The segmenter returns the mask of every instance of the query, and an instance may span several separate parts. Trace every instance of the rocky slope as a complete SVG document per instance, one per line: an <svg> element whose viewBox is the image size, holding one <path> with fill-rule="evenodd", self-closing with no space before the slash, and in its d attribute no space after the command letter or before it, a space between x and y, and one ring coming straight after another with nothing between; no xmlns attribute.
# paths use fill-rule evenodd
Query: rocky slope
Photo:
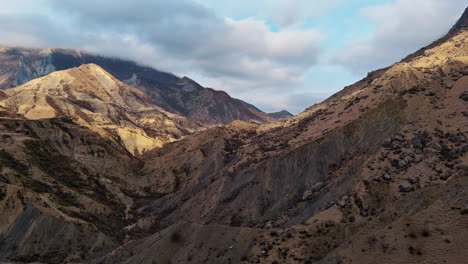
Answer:
<svg viewBox="0 0 468 264"><path fill-rule="evenodd" d="M166 142L170 142L201 128L201 126L183 117L165 111L152 103L151 99L141 91L119 81L100 67L94 64L87 64L79 67L63 71L54 72L44 77L33 80L23 85L10 89L4 90L5 98L0 101L0 107L3 111L18 114L25 118L34 120L56 118L68 118L79 124L87 127L91 130L99 133L102 137L112 139L122 144L130 152L134 154L142 153L156 147L160 147Z"/></svg>
<svg viewBox="0 0 468 264"><path fill-rule="evenodd" d="M25 85L0 94L1 102L19 102L23 107L13 107L17 103L3 104L4 117L0 123L0 220L0 261L56 263L73 262L98 263L374 263L376 259L383 263L463 263L468 257L466 238L468 234L468 110L468 28L462 27L442 40L391 66L371 73L364 79L290 119L264 125L239 121L203 130L139 155L132 155L124 144L97 131L79 118L71 120L56 114L36 120L25 120L28 114L57 113L52 111L32 111L27 96L21 96L22 91L32 89L37 93L46 90L50 97L67 107L54 108L63 111L75 111L70 98L50 75L47 87ZM133 113L150 106L146 96L122 84L126 92L107 98L103 92L99 105L105 112L94 110L100 116L120 116L112 113L125 113L139 127L138 119L132 119ZM96 66L83 66L75 70L56 73L75 76L73 90L80 91L80 78L75 72L85 71L87 75L102 69ZM100 117L90 121L101 127ZM71 79L61 75L65 85ZM40 103L43 110L52 105ZM63 243L56 243L56 234Z"/></svg>
<svg viewBox="0 0 468 264"><path fill-rule="evenodd" d="M42 77L55 71L64 70L92 63L100 66L119 80L140 89L152 98L154 103L169 112L184 116L202 123L211 125L216 124L226 124L236 120L250 121L262 123L274 121L271 117L254 107L240 100L230 97L227 93L203 87L187 77L180 78L172 74L161 72L150 67L141 66L133 62L112 58L108 58L94 55L81 51L65 49L40 49L0 48L0 89L21 85L36 78Z"/></svg>

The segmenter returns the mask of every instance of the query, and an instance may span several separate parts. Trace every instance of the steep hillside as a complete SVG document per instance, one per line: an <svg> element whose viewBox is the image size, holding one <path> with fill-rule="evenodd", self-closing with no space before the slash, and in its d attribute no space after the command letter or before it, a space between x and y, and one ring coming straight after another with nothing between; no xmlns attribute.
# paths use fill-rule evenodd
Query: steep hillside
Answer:
<svg viewBox="0 0 468 264"><path fill-rule="evenodd" d="M226 124L236 120L250 121L262 123L275 120L254 107L250 107L247 103L230 97L227 93L205 88L187 77L181 78L171 74L158 71L150 67L140 66L134 62L98 56L76 50L62 49L34 49L12 48L0 48L0 89L21 85L36 78L42 77L53 72L73 68L85 64L97 64L121 81L139 88L150 96L155 104L170 112L187 117L205 124Z"/></svg>
<svg viewBox="0 0 468 264"><path fill-rule="evenodd" d="M128 151L134 154L142 153L156 147L160 147L166 142L171 142L202 127L183 117L167 112L153 104L150 98L139 90L121 82L95 64L88 64L79 67L63 71L54 72L44 77L36 79L17 87L4 90L5 98L0 101L0 107L6 112L18 114L27 119L37 120L61 117L70 119L97 132L102 136L123 144Z"/></svg>

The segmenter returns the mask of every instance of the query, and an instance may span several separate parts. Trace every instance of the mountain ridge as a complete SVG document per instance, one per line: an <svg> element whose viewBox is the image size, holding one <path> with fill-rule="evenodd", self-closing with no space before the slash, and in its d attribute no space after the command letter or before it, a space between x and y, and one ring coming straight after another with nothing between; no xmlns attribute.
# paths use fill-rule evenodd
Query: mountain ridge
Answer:
<svg viewBox="0 0 468 264"><path fill-rule="evenodd" d="M41 77L56 71L77 67L83 64L92 63L99 65L119 80L142 90L150 96L155 104L170 112L187 117L207 125L225 124L237 120L250 121L263 123L275 121L257 108L248 107L250 105L238 99L232 98L224 92L205 88L187 77L180 78L172 74L159 71L147 66L142 66L134 62L116 58L109 58L82 51L69 49L38 49L4 48L0 53L0 64L2 68L0 72L0 88L8 88L23 84L35 78Z"/></svg>
<svg viewBox="0 0 468 264"><path fill-rule="evenodd" d="M131 153L138 154L156 147L161 147L165 142L169 142L203 128L201 126L180 116L168 112L153 104L151 98L138 89L120 82L98 65L94 64L86 64L79 67L61 71L56 71L44 77L38 78L17 87L3 90L8 97L0 102L0 107L8 111L22 115L28 119L68 118L99 133L104 137L111 138L117 137Z"/></svg>
<svg viewBox="0 0 468 264"><path fill-rule="evenodd" d="M399 62L407 62L416 57L423 55L426 50L433 48L437 46L446 41L461 31L466 30L468 29L468 6L454 25L444 36L430 44L407 56Z"/></svg>

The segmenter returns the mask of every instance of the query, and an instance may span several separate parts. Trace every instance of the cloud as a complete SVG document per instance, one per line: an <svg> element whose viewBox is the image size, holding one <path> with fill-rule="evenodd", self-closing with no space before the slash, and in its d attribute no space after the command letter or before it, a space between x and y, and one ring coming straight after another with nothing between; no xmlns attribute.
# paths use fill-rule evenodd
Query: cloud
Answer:
<svg viewBox="0 0 468 264"><path fill-rule="evenodd" d="M310 19L318 16L333 8L337 7L345 1L343 0L330 0L326 1L320 0L257 0L253 1L249 0L223 1L217 0L194 0L206 6L214 7L225 16L232 17L240 16L245 17L260 17L263 19L270 20L276 26L280 28L301 26Z"/></svg>
<svg viewBox="0 0 468 264"><path fill-rule="evenodd" d="M31 10L35 3L30 0L18 0L17 10L12 4L8 8L8 13L0 14L0 21L7 22L8 27L2 26L0 31L11 38L5 39L3 44L29 46L61 46L85 49L102 54L133 59L162 70L184 75L195 74L212 81L208 84L218 84L217 89L255 90L260 89L275 91L281 90L284 86L300 82L309 68L316 64L321 51L320 44L324 37L318 32L312 29L287 28L273 33L264 20L257 18L233 19L219 16L212 10L197 2L190 0L155 1L139 0L130 1L122 0L39 0L42 10L36 14L23 13L23 8L28 5ZM242 83L242 86L233 87L233 83Z"/></svg>
<svg viewBox="0 0 468 264"><path fill-rule="evenodd" d="M335 54L332 61L342 65L357 74L362 74L375 69L387 66L400 60L411 53L443 36L457 20L466 6L466 0L397 0L392 3L363 8L361 10L361 16L374 24L375 28L374 34L368 38L351 43L342 50Z"/></svg>
<svg viewBox="0 0 468 264"><path fill-rule="evenodd" d="M348 71L360 74L392 63L443 35L455 21L466 5L465 0L395 0L388 4L362 8L359 14L365 19L364 26L370 23L374 25L375 31L370 37L347 44L333 33L328 36L306 25L313 17L320 21L325 16L334 23L328 25L334 33L346 17L326 15L330 9L341 7L349 8L351 4L343 0L320 1L316 0L240 0L232 1L210 0L136 0L132 1L118 0L17 0L3 4L0 13L0 44L16 46L39 47L67 47L88 50L95 53L134 60L161 70L188 76L205 86L227 91L232 95L256 104L268 111L279 110L284 107L295 113L327 96L317 96L316 91L337 91L343 83L335 81L338 75L343 80ZM327 61L335 45L347 47L336 53L331 60ZM324 74L324 69L330 68L331 63L332 72ZM369 2L360 0L359 5ZM354 6L349 12L353 16ZM355 80L347 76L347 80Z"/></svg>
<svg viewBox="0 0 468 264"><path fill-rule="evenodd" d="M154 51L178 61L176 69L169 65L159 65L159 67L169 66L167 70L176 71L185 71L189 68L194 68L210 76L223 76L249 79L253 81L262 78L285 79L277 72L286 72L292 75L301 75L304 68L308 68L316 63L319 52L319 46L322 36L314 30L286 30L272 33L263 21L251 18L240 20L219 17L210 10L194 2L181 0L171 1L147 1L139 0L130 2L126 1L100 1L96 4L90 0L77 1L63 0L54 2L54 7L66 12L75 17L76 23L85 27L82 31L108 34L112 28L117 35L124 34L133 38L142 45L150 45L154 47ZM178 68L185 64L187 69Z"/></svg>
<svg viewBox="0 0 468 264"><path fill-rule="evenodd" d="M268 16L271 16L275 24L281 27L285 27L296 26L304 23L311 18L319 15L330 9L334 8L340 5L344 0L333 0L323 1L317 0L313 1L309 0L262 0L263 4Z"/></svg>
<svg viewBox="0 0 468 264"><path fill-rule="evenodd" d="M0 44L12 46L24 46L29 47L46 46L51 44L56 45L65 45L68 43L68 39L76 36L72 34L70 35L65 28L51 18L39 15L29 14L23 14L21 17L14 13L5 13L0 15L0 33L2 39ZM79 43L81 39L77 39L77 43Z"/></svg>

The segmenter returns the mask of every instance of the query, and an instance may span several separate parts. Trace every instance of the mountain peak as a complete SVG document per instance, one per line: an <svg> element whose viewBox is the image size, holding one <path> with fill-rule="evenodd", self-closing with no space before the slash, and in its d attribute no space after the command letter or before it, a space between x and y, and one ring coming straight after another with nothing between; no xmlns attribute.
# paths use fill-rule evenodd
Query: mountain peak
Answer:
<svg viewBox="0 0 468 264"><path fill-rule="evenodd" d="M268 113L269 116L274 118L278 120L283 120L288 119L294 116L294 115L289 112L285 110L283 110L281 111L272 113Z"/></svg>
<svg viewBox="0 0 468 264"><path fill-rule="evenodd" d="M202 90L205 88L193 80L188 77L184 76L185 77L181 78L177 84L179 86L181 86L183 91L190 92L196 90Z"/></svg>
<svg viewBox="0 0 468 264"><path fill-rule="evenodd" d="M449 36L450 35L454 34L461 30L466 29L468 29L468 7L467 7L461 17L458 21L451 29L449 32Z"/></svg>
<svg viewBox="0 0 468 264"><path fill-rule="evenodd" d="M105 138L114 140L125 147L131 153L136 155L162 146L165 142L170 142L189 134L191 129L199 129L200 126L180 116L166 112L158 106L153 104L150 98L137 88L124 84L97 64L82 64L78 67L55 72L11 89L0 92L0 109L9 113L21 115L26 119L37 120L55 118L67 118L98 133ZM180 123L184 124L183 128Z"/></svg>
<svg viewBox="0 0 468 264"><path fill-rule="evenodd" d="M94 63L87 63L89 64L84 64L79 66L78 68L83 69L99 69L103 70L103 68L98 65Z"/></svg>

